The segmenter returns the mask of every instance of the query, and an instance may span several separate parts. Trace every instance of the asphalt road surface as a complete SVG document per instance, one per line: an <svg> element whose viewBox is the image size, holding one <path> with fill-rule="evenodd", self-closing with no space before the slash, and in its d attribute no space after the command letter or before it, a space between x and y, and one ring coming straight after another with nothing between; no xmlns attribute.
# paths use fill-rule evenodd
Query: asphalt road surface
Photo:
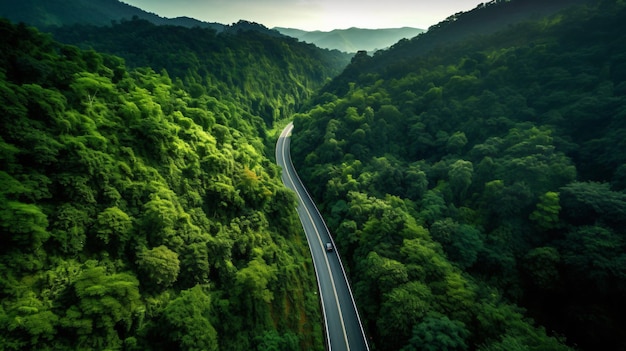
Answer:
<svg viewBox="0 0 626 351"><path fill-rule="evenodd" d="M369 350L367 342L345 272L331 236L320 214L296 173L291 160L290 151L290 136L294 125L290 123L282 132L277 142L276 149L277 164L283 168L282 179L285 185L296 192L298 199L298 213L307 237L315 268L325 325L327 349L334 351L350 350L354 351ZM333 251L326 251L326 243L331 243Z"/></svg>

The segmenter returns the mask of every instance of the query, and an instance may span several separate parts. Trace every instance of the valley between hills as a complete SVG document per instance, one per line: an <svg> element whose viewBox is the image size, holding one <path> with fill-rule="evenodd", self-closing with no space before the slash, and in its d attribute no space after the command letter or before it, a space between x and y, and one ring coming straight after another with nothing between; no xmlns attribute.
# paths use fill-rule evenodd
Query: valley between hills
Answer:
<svg viewBox="0 0 626 351"><path fill-rule="evenodd" d="M296 194L281 181L285 171L276 164L275 148L284 128L292 122L290 158L330 231L333 252L321 252L340 257L370 350L478 350L624 350L626 275L626 33L626 6L619 0L493 1L454 15L422 32L403 32L394 42L340 47L321 44L329 35L344 41L358 29L314 34L273 28L246 21L225 25L186 18L166 19L114 0L26 1L0 4L0 315L0 350L326 350L330 338L310 246L298 215Z"/></svg>

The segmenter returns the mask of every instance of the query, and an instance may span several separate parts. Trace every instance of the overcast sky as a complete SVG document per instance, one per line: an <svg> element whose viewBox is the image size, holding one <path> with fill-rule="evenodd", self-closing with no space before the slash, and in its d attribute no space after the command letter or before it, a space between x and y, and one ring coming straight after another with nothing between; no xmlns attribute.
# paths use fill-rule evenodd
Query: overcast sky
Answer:
<svg viewBox="0 0 626 351"><path fill-rule="evenodd" d="M471 10L484 1L474 0L120 0L126 3L157 14L163 17L173 17L186 16L209 22L232 24L242 19L262 24L270 28L277 27L287 27L308 30L322 30L343 29L352 27L367 28L386 28L413 27L425 29L457 12Z"/></svg>

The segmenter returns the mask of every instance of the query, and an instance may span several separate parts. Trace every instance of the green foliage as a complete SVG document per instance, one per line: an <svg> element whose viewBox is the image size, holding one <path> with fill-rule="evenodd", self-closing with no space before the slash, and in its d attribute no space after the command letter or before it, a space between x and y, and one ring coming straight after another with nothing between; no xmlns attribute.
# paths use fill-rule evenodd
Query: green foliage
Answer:
<svg viewBox="0 0 626 351"><path fill-rule="evenodd" d="M79 347L106 348L119 348L122 341L120 333L129 331L142 309L143 304L140 298L139 289L139 283L133 274L125 273L119 273L109 274L104 266L97 266L97 261L87 261L83 270L77 277L72 287L78 304L70 306L61 320L62 327L67 329L75 339Z"/></svg>
<svg viewBox="0 0 626 351"><path fill-rule="evenodd" d="M523 22L494 34L463 40L462 28L479 27L477 19L491 12L510 16L509 9L546 11L542 3L533 1L500 1L454 17L425 34L370 57L361 54L314 98L310 108L295 116L291 153L299 174L322 209L354 285L355 296L376 349L518 349L522 350L563 349L575 344L583 349L622 348L625 342L616 330L626 326L626 320L616 312L626 306L617 296L626 287L623 271L624 167L624 76L618 72L624 53L624 34L614 34L617 28L623 28L624 4L609 1L585 2L553 16ZM429 289L429 318L421 310L399 315L392 303L402 297L398 290L417 281ZM445 325L459 332L446 334ZM514 17L504 16L503 23Z"/></svg>
<svg viewBox="0 0 626 351"><path fill-rule="evenodd" d="M524 269L530 276L531 283L543 290L551 290L556 286L560 278L559 268L561 264L561 258L558 250L553 247L538 247L529 251L524 258Z"/></svg>
<svg viewBox="0 0 626 351"><path fill-rule="evenodd" d="M56 219L52 226L55 230L54 234L54 238L58 243L63 252L76 254L82 251L85 245L87 239L86 232L86 227L92 223L88 213L83 209L76 207L71 204L67 203L61 205L56 212Z"/></svg>
<svg viewBox="0 0 626 351"><path fill-rule="evenodd" d="M524 22L496 34L463 41L454 23L466 24L497 9L525 5L546 12L542 2L499 1L467 16L453 16L428 34L371 57L359 54L339 77L313 93L345 64L345 58L295 41L251 31L221 34L198 28L158 27L137 19L102 28L87 26L56 29L57 36L70 42L122 55L124 59L60 44L28 27L0 21L0 244L0 348L8 350L49 349L224 349L323 349L321 320L311 267L296 217L294 196L284 188L265 148L272 144L266 127L299 111L294 120L293 159L328 221L351 279L367 331L376 349L568 350L564 338L583 349L623 349L625 273L624 123L624 3L607 1L585 4L550 18Z"/></svg>
<svg viewBox="0 0 626 351"><path fill-rule="evenodd" d="M413 335L408 345L401 349L404 351L413 351L417 350L434 351L462 351L468 349L466 340L469 336L469 332L462 322L451 320L444 316L429 316L425 318L423 322L415 326L413 330Z"/></svg>
<svg viewBox="0 0 626 351"><path fill-rule="evenodd" d="M472 177L474 169L472 163L468 161L458 160L452 164L448 173L451 189L456 196L461 202L466 196L467 191L472 183Z"/></svg>
<svg viewBox="0 0 626 351"><path fill-rule="evenodd" d="M449 259L456 263L461 267L465 269L470 267L474 264L478 257L479 252L483 249L482 235L476 227L466 224L460 224L449 218L433 222L430 231L433 239L441 243L448 256Z"/></svg>
<svg viewBox="0 0 626 351"><path fill-rule="evenodd" d="M161 327L166 339L171 343L164 348L174 348L187 351L196 350L218 350L217 332L210 322L211 318L211 301L210 297L204 293L201 286L198 286L181 292L180 296L169 303L164 310L162 320L163 324Z"/></svg>
<svg viewBox="0 0 626 351"><path fill-rule="evenodd" d="M24 336L23 342L17 344L24 348L35 348L39 345L53 341L57 332L59 317L55 314L40 300L31 292L22 297L14 302L13 306L9 309L3 319L3 323L8 332L17 335ZM2 345L8 349L12 349L17 345L11 345L7 343Z"/></svg>
<svg viewBox="0 0 626 351"><path fill-rule="evenodd" d="M559 203L559 192L548 192L540 196L539 201L537 204L536 210L532 212L529 218L532 221L536 222L539 227L543 229L550 229L556 227L558 224L561 207Z"/></svg>
<svg viewBox="0 0 626 351"><path fill-rule="evenodd" d="M401 346L409 338L412 326L420 324L429 308L431 307L432 293L427 286L419 282L411 282L406 284L398 286L385 295L380 311L380 318L377 322L376 325L381 338L390 348L396 348Z"/></svg>
<svg viewBox="0 0 626 351"><path fill-rule="evenodd" d="M171 55L173 48L155 50L148 56L173 68L173 79L158 65L127 70L124 59L55 42L48 37L22 25L15 26L2 19L0 26L0 184L0 342L2 350L134 350L199 349L249 350L258 345L274 346L273 334L282 338L276 345L288 349L323 349L321 314L317 299L311 262L295 208L295 197L281 184L280 173L266 152L266 127L263 121L287 117L333 70L324 68L322 76L310 77L322 61L334 59L305 44L269 38L260 34L217 37L210 31L181 29L180 37L204 38L221 48L196 47L198 55L211 59L184 69L174 61L186 51ZM142 22L133 21L115 26L115 36ZM159 33L165 28L146 25L141 38L153 37L148 32ZM111 28L91 28L102 39ZM222 61L228 51L236 53L231 62ZM252 72L268 72L261 78ZM295 61L312 67L295 66ZM130 65L142 63L130 58ZM266 114L275 108L281 112Z"/></svg>
<svg viewBox="0 0 626 351"><path fill-rule="evenodd" d="M275 275L275 268L267 265L262 258L258 257L249 262L248 266L238 271L236 278L237 281L242 290L238 293L243 297L244 295L258 301L253 303L263 302L268 303L273 299L273 295L268 288L268 285Z"/></svg>
<svg viewBox="0 0 626 351"><path fill-rule="evenodd" d="M137 255L137 262L138 270L147 282L148 287L151 286L157 286L160 288L166 288L172 285L177 279L180 269L180 262L178 258L178 254L172 251L165 246L162 245L149 250L144 248Z"/></svg>
<svg viewBox="0 0 626 351"><path fill-rule="evenodd" d="M626 269L623 265L623 261L626 257L622 250L626 244L622 235L615 233L612 229L598 226L580 226L567 233L562 245L562 259L572 277L577 276L581 279L586 280L601 292L606 292L617 284L622 290L622 282L626 273Z"/></svg>
<svg viewBox="0 0 626 351"><path fill-rule="evenodd" d="M571 222L584 224L599 221L603 221L617 224L622 222L626 213L626 193L612 191L608 183L584 182L572 182L561 189L561 201L564 213Z"/></svg>
<svg viewBox="0 0 626 351"><path fill-rule="evenodd" d="M201 99L211 96L220 99L227 96L236 97L236 104L255 117L249 116L248 122L261 133L260 122L271 126L274 122L288 117L329 78L338 74L349 61L352 56L335 50L324 50L289 37L265 34L259 25L251 29L239 28L219 33L209 28L187 28L152 24L148 21L135 18L105 27L82 25L59 27L54 30L55 36L64 42L122 56L130 67L150 67L158 72L165 70L173 77L183 80L192 98ZM87 78L79 83L91 84L91 89L81 89L84 94L106 93L106 85L99 87L97 80ZM225 118L221 123L236 126L230 118Z"/></svg>
<svg viewBox="0 0 626 351"><path fill-rule="evenodd" d="M37 205L33 204L28 204L12 201L8 201L4 200L0 209L1 226L3 230L3 241L11 241L19 246L36 247L40 246L48 239L50 235L47 230L48 222L47 217Z"/></svg>
<svg viewBox="0 0 626 351"><path fill-rule="evenodd" d="M119 253L123 252L132 235L132 231L133 225L132 218L123 211L117 207L110 207L98 214L96 221L96 236L106 245L116 246Z"/></svg>
<svg viewBox="0 0 626 351"><path fill-rule="evenodd" d="M298 337L293 334L287 333L283 335L280 335L276 332L265 332L262 336L257 338L257 345L256 350L261 351L287 351L294 350L298 349Z"/></svg>

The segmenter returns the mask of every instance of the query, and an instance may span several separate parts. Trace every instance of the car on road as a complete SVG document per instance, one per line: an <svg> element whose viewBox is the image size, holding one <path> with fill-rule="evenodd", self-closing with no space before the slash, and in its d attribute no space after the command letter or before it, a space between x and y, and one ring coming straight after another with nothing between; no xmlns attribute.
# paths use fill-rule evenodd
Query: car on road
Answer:
<svg viewBox="0 0 626 351"><path fill-rule="evenodd" d="M328 242L325 244L325 248L327 252L329 252L333 251L333 248L332 243Z"/></svg>

